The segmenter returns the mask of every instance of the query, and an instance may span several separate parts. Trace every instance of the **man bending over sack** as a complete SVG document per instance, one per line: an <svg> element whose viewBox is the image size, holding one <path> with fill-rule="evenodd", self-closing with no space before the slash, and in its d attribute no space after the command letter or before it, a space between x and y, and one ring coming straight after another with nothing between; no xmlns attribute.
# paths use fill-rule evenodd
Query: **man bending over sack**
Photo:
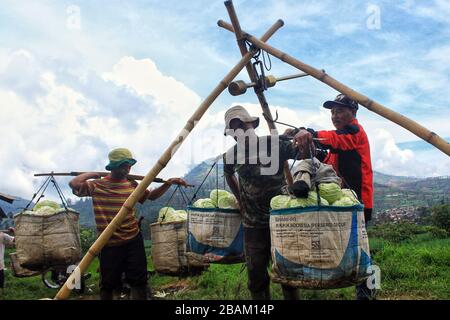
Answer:
<svg viewBox="0 0 450 320"><path fill-rule="evenodd" d="M246 109L241 106L236 106L229 109L225 115L225 135L230 135L237 141L236 145L224 154L224 172L228 185L238 201L243 216L244 234L244 248L248 273L248 286L253 300L270 300L270 278L267 270L271 257L271 242L269 226L270 210L270 202L272 198L282 193L282 189L285 184L284 166L285 160L297 158L298 153L291 141L280 136L272 136L258 137L254 130L259 124L259 118L250 116ZM298 296L296 288L282 286L284 298L288 300L297 300ZM235 173L238 173L239 181L236 177ZM269 159L264 159L265 155Z"/></svg>
<svg viewBox="0 0 450 320"><path fill-rule="evenodd" d="M138 300L145 300L149 298L147 294L147 283L148 279L146 254L145 254L143 238L140 232L134 208L126 217L105 246L99 254L100 266L100 295L102 300L113 300L113 290L121 287L121 273L125 273L127 281L131 288L131 299ZM113 149L109 154L109 163L105 168L112 173L102 179L95 173L85 173L74 178L69 184L74 194L80 197L91 196L93 201L94 214L98 233L102 233L119 211L125 202L138 185L136 181L127 179L130 169L136 162L130 151L124 148ZM141 204L147 200L155 200L164 194L172 184L187 186L186 182L180 178L172 178L155 190L146 190L139 201Z"/></svg>

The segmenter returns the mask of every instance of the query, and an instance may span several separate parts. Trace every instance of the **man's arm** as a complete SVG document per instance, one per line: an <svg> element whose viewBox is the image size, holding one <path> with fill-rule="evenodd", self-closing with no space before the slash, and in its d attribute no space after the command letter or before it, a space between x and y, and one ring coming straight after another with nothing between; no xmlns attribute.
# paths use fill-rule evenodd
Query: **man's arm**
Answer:
<svg viewBox="0 0 450 320"><path fill-rule="evenodd" d="M314 138L321 139L320 144L322 146L329 149L342 150L344 151L356 149L358 146L358 138L356 134L359 130L359 128L351 126L351 130L331 130L315 131L311 129L302 129L295 135L294 139L297 146L301 146L305 147L312 143Z"/></svg>
<svg viewBox="0 0 450 320"><path fill-rule="evenodd" d="M88 180L93 179L97 179L102 178L97 174L99 173L90 172L88 173L84 173L74 178L69 182L69 186L71 187L73 194L74 194L80 197L86 196L90 196L92 191L88 183Z"/></svg>
<svg viewBox="0 0 450 320"><path fill-rule="evenodd" d="M177 185L187 187L187 183L184 179L180 178L169 178L164 184L157 188L149 191L150 192L147 199L150 200L155 200L162 196L172 185Z"/></svg>
<svg viewBox="0 0 450 320"><path fill-rule="evenodd" d="M225 178L228 185L234 196L236 197L241 215L243 214L242 212L242 208L240 196L240 190L238 181L235 175L229 175L225 174Z"/></svg>

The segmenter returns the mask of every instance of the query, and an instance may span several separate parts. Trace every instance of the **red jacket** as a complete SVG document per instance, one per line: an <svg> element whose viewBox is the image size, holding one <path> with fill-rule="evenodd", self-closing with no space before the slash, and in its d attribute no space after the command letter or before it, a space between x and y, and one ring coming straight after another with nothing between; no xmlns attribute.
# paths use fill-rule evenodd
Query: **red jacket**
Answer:
<svg viewBox="0 0 450 320"><path fill-rule="evenodd" d="M371 162L370 149L368 138L362 126L361 126L355 118L351 123L341 130L319 131L313 133L314 137L326 139L327 140L319 141L321 146L330 151L323 162L332 165L335 170L344 181L344 186L351 188L356 192L359 198L363 203L366 209L373 209L373 175Z"/></svg>

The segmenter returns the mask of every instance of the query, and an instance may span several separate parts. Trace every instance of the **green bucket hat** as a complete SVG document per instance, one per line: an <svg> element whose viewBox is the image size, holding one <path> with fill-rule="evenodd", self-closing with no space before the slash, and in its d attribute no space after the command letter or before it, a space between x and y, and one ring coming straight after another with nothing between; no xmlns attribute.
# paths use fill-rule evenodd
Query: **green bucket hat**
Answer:
<svg viewBox="0 0 450 320"><path fill-rule="evenodd" d="M110 161L108 165L106 166L106 170L110 171L119 167L123 164L128 162L131 166L135 164L137 161L133 158L132 154L128 149L124 148L119 148L112 150L108 155L109 161Z"/></svg>

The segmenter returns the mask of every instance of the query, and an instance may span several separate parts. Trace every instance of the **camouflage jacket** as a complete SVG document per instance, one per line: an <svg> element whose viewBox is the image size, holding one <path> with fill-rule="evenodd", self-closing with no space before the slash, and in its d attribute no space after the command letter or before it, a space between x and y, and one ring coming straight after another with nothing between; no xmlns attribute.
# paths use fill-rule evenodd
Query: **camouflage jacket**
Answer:
<svg viewBox="0 0 450 320"><path fill-rule="evenodd" d="M238 174L239 180L240 195L244 218L244 226L249 227L265 227L269 225L270 209L270 202L272 197L282 194L281 189L286 184L284 170L284 162L289 159L293 159L297 156L297 152L292 143L283 136L265 136L258 137L257 150L257 154L250 152L249 144L245 142L245 157L243 154L239 155L237 150L241 150L237 144L227 151L224 155L224 174L229 175ZM269 159L265 158L267 155Z"/></svg>

